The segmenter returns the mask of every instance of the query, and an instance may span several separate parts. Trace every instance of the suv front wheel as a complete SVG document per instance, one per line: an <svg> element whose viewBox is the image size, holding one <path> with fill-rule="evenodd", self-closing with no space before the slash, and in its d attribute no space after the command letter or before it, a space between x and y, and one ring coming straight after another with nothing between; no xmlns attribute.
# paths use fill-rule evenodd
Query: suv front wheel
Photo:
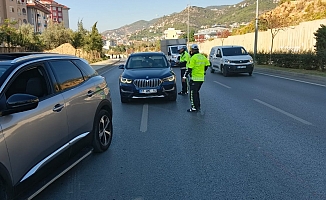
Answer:
<svg viewBox="0 0 326 200"><path fill-rule="evenodd" d="M96 116L95 118L95 122L93 132L93 147L95 152L103 152L107 150L111 144L113 132L112 119L112 118L109 112L105 110L101 110Z"/></svg>

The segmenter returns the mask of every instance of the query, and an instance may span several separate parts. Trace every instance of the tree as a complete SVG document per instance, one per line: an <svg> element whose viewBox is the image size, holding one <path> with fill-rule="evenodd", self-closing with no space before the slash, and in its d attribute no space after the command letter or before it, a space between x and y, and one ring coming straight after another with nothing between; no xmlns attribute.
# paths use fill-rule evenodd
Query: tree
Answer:
<svg viewBox="0 0 326 200"><path fill-rule="evenodd" d="M92 56L94 56L95 53L100 53L102 52L103 44L102 36L99 32L97 28L97 21L92 27L92 29L88 35L86 36L85 41L85 50L88 52L92 53ZM93 59L95 58L91 58Z"/></svg>
<svg viewBox="0 0 326 200"><path fill-rule="evenodd" d="M270 57L270 61L268 62L272 63L272 56L273 50L274 40L279 31L284 29L288 24L287 20L281 15L283 14L273 14L271 11L269 14L265 15L265 18L261 19L261 29L265 30L269 30L271 34L271 38Z"/></svg>
<svg viewBox="0 0 326 200"><path fill-rule="evenodd" d="M326 26L322 24L321 23L321 28L320 28L314 33L316 40L315 48L317 56L317 57L319 61L320 68L322 71L326 69Z"/></svg>
<svg viewBox="0 0 326 200"><path fill-rule="evenodd" d="M77 25L78 27L77 31L73 32L71 38L70 44L76 49L75 52L75 56L78 48L83 48L85 44L85 36L86 36L88 31L85 29L84 29L82 21L78 21Z"/></svg>
<svg viewBox="0 0 326 200"><path fill-rule="evenodd" d="M0 44L4 42L6 43L8 47L10 47L13 45L16 43L18 37L17 30L15 27L17 23L16 21L10 21L9 19L5 19L3 23L0 27ZM10 48L9 48L9 52L10 50Z"/></svg>
<svg viewBox="0 0 326 200"><path fill-rule="evenodd" d="M225 29L224 30L217 32L217 37L220 38L221 42L222 40L222 47L225 39L225 38L229 38L227 37L231 36L231 34L229 30Z"/></svg>
<svg viewBox="0 0 326 200"><path fill-rule="evenodd" d="M189 41L187 42L194 42L195 40L195 35L194 37L195 31L194 30L190 30L189 33ZM188 38L188 34L186 33L182 35L181 34L180 38L187 39L188 40L187 36Z"/></svg>
<svg viewBox="0 0 326 200"><path fill-rule="evenodd" d="M58 23L50 22L48 25L47 29L41 34L42 38L47 49L53 49L65 43L69 43L71 39L72 34L72 30L70 29L66 29L63 24L64 23Z"/></svg>

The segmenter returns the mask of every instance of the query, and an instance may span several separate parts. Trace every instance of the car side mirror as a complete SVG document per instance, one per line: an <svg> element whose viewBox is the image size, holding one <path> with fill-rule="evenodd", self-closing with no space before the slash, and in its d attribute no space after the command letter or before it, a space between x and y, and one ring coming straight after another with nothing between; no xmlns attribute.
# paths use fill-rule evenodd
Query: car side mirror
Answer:
<svg viewBox="0 0 326 200"><path fill-rule="evenodd" d="M19 94L14 94L9 97L6 103L7 107L7 109L1 112L2 117L3 116L15 113L31 110L37 107L39 102L39 100L37 96L27 94L23 94L17 93Z"/></svg>
<svg viewBox="0 0 326 200"><path fill-rule="evenodd" d="M123 65L119 65L119 69L124 69L126 67Z"/></svg>

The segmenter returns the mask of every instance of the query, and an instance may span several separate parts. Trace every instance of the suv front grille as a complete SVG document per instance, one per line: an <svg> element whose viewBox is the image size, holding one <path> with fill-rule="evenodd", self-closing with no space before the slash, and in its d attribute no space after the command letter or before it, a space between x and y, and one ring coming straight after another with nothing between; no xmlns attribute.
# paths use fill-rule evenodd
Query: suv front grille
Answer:
<svg viewBox="0 0 326 200"><path fill-rule="evenodd" d="M248 60L233 60L229 62L233 63L247 63L251 61Z"/></svg>
<svg viewBox="0 0 326 200"><path fill-rule="evenodd" d="M155 79L135 79L134 81L134 85L139 88L154 88L158 87L161 83L161 80L157 78Z"/></svg>

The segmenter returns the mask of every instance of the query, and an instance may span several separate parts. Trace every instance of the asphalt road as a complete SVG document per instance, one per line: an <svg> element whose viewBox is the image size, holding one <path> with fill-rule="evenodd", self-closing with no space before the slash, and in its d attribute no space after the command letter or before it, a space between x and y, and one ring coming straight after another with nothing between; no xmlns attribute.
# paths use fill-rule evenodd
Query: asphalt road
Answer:
<svg viewBox="0 0 326 200"><path fill-rule="evenodd" d="M143 100L125 104L120 103L118 80L121 71L117 66L110 67L104 74L111 88L114 113L114 136L110 149L102 154L93 154L56 181L34 199L39 200L80 200L84 199L113 200L196 199L314 199L326 199L326 85L299 80L294 77L286 78L266 73L254 73L252 77L245 75L239 75L224 77L220 74L208 74L200 92L202 105L202 113L186 113L190 105L188 96L179 96L176 102L168 102L156 100ZM179 76L180 71L177 67L173 69Z"/></svg>

